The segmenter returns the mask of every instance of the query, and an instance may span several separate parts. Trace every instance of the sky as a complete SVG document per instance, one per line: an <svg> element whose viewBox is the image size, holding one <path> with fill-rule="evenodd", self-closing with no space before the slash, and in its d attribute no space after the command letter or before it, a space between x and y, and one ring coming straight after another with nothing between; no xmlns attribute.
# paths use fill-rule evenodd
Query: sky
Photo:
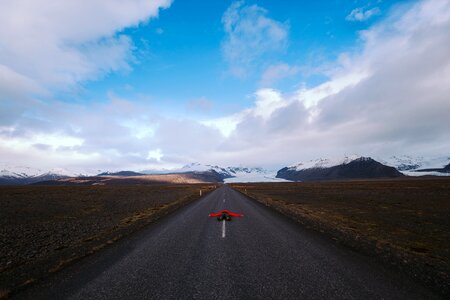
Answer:
<svg viewBox="0 0 450 300"><path fill-rule="evenodd" d="M139 170L175 168L194 162L226 166L239 165L277 168L318 157L337 157L354 154L382 157L398 155L445 156L450 153L450 0L395 1L379 0L258 1L142 0L69 0L62 2L46 0L4 0L0 5L0 162L44 168L120 170Z"/></svg>

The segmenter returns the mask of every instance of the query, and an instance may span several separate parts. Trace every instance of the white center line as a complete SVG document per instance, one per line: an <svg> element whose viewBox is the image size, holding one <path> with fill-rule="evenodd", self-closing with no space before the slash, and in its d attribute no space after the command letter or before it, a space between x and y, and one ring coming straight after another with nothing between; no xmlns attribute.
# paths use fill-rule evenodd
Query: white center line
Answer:
<svg viewBox="0 0 450 300"><path fill-rule="evenodd" d="M224 204L225 202L225 197L223 200Z"/></svg>
<svg viewBox="0 0 450 300"><path fill-rule="evenodd" d="M222 238L225 238L226 228L226 224L225 226L226 222L224 219L222 222Z"/></svg>

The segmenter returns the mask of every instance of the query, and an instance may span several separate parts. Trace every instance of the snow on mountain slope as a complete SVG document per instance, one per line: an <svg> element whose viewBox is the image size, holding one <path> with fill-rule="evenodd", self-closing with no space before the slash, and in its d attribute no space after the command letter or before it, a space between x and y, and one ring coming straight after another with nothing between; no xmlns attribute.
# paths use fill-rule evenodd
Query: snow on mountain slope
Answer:
<svg viewBox="0 0 450 300"><path fill-rule="evenodd" d="M342 158L336 158L332 159L328 158L321 158L304 162L299 163L295 165L292 165L287 168L298 171L308 169L325 168L329 168L335 166L346 164L356 159L360 158L362 157L357 155L354 155L350 156L346 156Z"/></svg>
<svg viewBox="0 0 450 300"><path fill-rule="evenodd" d="M218 173L223 178L225 183L250 182L268 182L275 181L273 182L286 181L282 179L276 178L276 171L269 171L259 167L255 168L239 166L240 167L223 167L214 165L195 163L190 164L186 165L181 168L169 170L161 170L155 171L153 170L141 171L142 173L151 174L160 174L196 172L207 172L214 171Z"/></svg>
<svg viewBox="0 0 450 300"><path fill-rule="evenodd" d="M15 165L8 163L2 162L4 163L0 163L0 177L5 178L14 178L18 179L29 178L44 176L48 176L73 177L83 175L92 175L88 172L83 173L71 171L63 168L55 168L44 170L44 169L29 167L27 166Z"/></svg>
<svg viewBox="0 0 450 300"><path fill-rule="evenodd" d="M381 162L387 165L395 167L400 171L408 171L417 169L421 168L424 164L424 158L422 157L415 157L404 155L402 156L392 156L386 159L381 158L380 161Z"/></svg>
<svg viewBox="0 0 450 300"><path fill-rule="evenodd" d="M357 179L390 178L405 176L394 167L387 166L369 157L363 157L353 156L351 157L345 157L341 159L320 159L311 161L280 169L277 173L277 178L282 178L295 181L314 181L337 180Z"/></svg>
<svg viewBox="0 0 450 300"><path fill-rule="evenodd" d="M23 166L17 166L6 163L1 163L0 166L0 177L17 178L25 178L38 176L46 172L44 170Z"/></svg>
<svg viewBox="0 0 450 300"><path fill-rule="evenodd" d="M227 183L262 182L272 182L287 181L282 179L276 178L276 171L269 171L259 167L254 168L241 166L237 167L224 167L208 165L203 165L196 163L184 167L183 169L185 170L206 171L211 170L215 171L220 174L224 177L224 182Z"/></svg>
<svg viewBox="0 0 450 300"><path fill-rule="evenodd" d="M186 172L204 172L213 170L214 171L226 177L232 176L227 169L216 165L207 165L209 164L204 165L199 163L192 163L190 164L185 166L178 170L179 173Z"/></svg>
<svg viewBox="0 0 450 300"><path fill-rule="evenodd" d="M421 176L425 175L446 176L450 175L450 174L446 173L432 171L428 172L417 172L417 170L425 169L442 168L450 163L450 157L446 156L432 157L426 158L422 156L413 156L404 155L400 156L392 156L386 159L380 159L379 161L386 165L395 167L404 174L410 176Z"/></svg>
<svg viewBox="0 0 450 300"><path fill-rule="evenodd" d="M144 170L140 171L140 173L147 174L169 174L178 173L199 172L205 172L213 170L220 174L227 175L225 176L229 175L228 171L224 168L217 166L210 165L206 164L195 163L191 163L180 168L172 169L150 170Z"/></svg>
<svg viewBox="0 0 450 300"><path fill-rule="evenodd" d="M227 169L233 177L224 179L225 183L234 183L257 182L276 182L289 181L280 178L276 178L276 171L271 171L260 168L235 167L234 167L228 167Z"/></svg>

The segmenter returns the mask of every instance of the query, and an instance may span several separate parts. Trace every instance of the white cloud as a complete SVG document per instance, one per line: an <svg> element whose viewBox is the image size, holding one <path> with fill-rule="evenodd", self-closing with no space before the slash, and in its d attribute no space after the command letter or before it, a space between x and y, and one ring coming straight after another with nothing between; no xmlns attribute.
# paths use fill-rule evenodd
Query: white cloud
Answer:
<svg viewBox="0 0 450 300"><path fill-rule="evenodd" d="M274 84L278 81L284 78L290 77L295 75L299 72L299 68L294 66L291 66L285 63L281 63L279 64L271 65L268 67L266 69L263 73L261 77L261 85L265 87L266 87L270 86Z"/></svg>
<svg viewBox="0 0 450 300"><path fill-rule="evenodd" d="M261 89L256 92L256 98L255 107L252 111L255 116L260 117L264 119L269 119L275 111L286 106L288 104L282 97L280 93L272 89Z"/></svg>
<svg viewBox="0 0 450 300"><path fill-rule="evenodd" d="M49 134L41 133L26 137L20 137L8 139L3 139L4 146L11 147L17 149L24 150L24 151L35 146L35 145L39 145L38 148L42 148L46 150L50 149L55 150L62 147L74 147L79 146L83 144L83 139L67 135L63 133L53 133ZM47 147L43 147L44 144Z"/></svg>
<svg viewBox="0 0 450 300"><path fill-rule="evenodd" d="M229 63L231 71L236 77L242 77L246 75L248 67L257 59L269 53L277 52L282 50L287 46L288 30L288 25L269 18L267 10L257 5L246 6L242 0L232 3L223 16L222 21L226 35L222 45L222 51L225 58Z"/></svg>
<svg viewBox="0 0 450 300"><path fill-rule="evenodd" d="M375 8L367 9L367 10L363 8L356 8L351 11L349 15L347 15L346 20L351 21L359 21L357 22L365 21L381 13L380 9L377 7L373 7Z"/></svg>
<svg viewBox="0 0 450 300"><path fill-rule="evenodd" d="M290 96L272 89L271 95L278 95L273 103L284 103L266 114L264 118L257 118L254 112L258 110L258 105L246 113L235 126L228 140L222 145L223 153L217 153L214 157L223 157L228 162L232 162L234 157L251 164L263 161L268 165L280 165L312 158L341 155L345 153L363 153L367 155L388 155L406 153L429 155L444 155L450 151L450 122L447 115L450 110L450 57L447 50L450 46L450 0L423 1L395 11L384 21L361 33L362 51L353 53L344 53L336 63L338 67L329 76L330 80L316 87L300 89Z"/></svg>
<svg viewBox="0 0 450 300"><path fill-rule="evenodd" d="M17 0L4 2L0 11L0 18L2 22L0 29L0 69L5 77L4 70L8 70L6 80L13 80L12 89L26 82L31 88L26 90L33 94L36 89L42 90L70 88L81 81L94 79L107 72L128 69L132 53L132 41L126 36L119 33L124 28L137 25L153 17L157 16L160 9L168 7L172 0L143 1L145 0L123 1L90 0L46 1ZM6 96L0 91L1 96Z"/></svg>
<svg viewBox="0 0 450 300"><path fill-rule="evenodd" d="M200 123L206 126L219 130L224 137L228 137L232 134L231 133L235 131L236 127L243 119L248 112L246 109L245 111L241 112L228 116L212 119L201 121Z"/></svg>
<svg viewBox="0 0 450 300"><path fill-rule="evenodd" d="M290 101L284 99L280 92L267 88L258 90L254 95L255 99L254 106L232 115L214 119L204 121L200 122L205 125L216 129L220 131L223 137L229 137L236 130L238 125L250 118L258 118L264 121L270 119L272 113L279 109L289 105Z"/></svg>
<svg viewBox="0 0 450 300"><path fill-rule="evenodd" d="M343 72L339 72L339 74L335 74L332 80L327 81L319 85L312 88L302 88L296 92L296 99L302 102L307 109L311 108L315 106L322 100L332 95L338 94L340 92L345 89L355 85L368 76L367 70L346 70Z"/></svg>
<svg viewBox="0 0 450 300"><path fill-rule="evenodd" d="M157 148L159 149L152 150L148 152L147 159L152 160L150 159L154 159L159 162L160 162L163 157L163 153L162 153L161 149Z"/></svg>

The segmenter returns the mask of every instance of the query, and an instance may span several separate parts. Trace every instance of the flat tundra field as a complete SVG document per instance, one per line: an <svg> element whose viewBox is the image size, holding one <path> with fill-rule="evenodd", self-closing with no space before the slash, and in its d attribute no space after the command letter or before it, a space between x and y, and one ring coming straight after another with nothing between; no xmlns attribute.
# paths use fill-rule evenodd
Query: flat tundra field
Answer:
<svg viewBox="0 0 450 300"><path fill-rule="evenodd" d="M444 295L450 295L450 178L435 178L431 179L417 179L298 183L271 183L229 184L233 188L299 222L359 252L380 258L381 262L403 271ZM56 272L85 256L96 252L182 206L199 198L199 189L204 195L218 186L213 184L192 184L188 185L55 186L0 187L0 299Z"/></svg>
<svg viewBox="0 0 450 300"><path fill-rule="evenodd" d="M216 185L208 184L188 185L79 186L40 186L0 187L0 299L14 290L28 285L59 270L75 260L97 251L136 230L188 203L199 198L199 190L204 194L214 189Z"/></svg>
<svg viewBox="0 0 450 300"><path fill-rule="evenodd" d="M436 288L450 292L450 179L446 178L432 179L384 180L306 183L279 183L233 184L232 187L266 205L275 209L297 221L322 232L339 241L360 251L383 258L388 263L399 267L415 277Z"/></svg>

